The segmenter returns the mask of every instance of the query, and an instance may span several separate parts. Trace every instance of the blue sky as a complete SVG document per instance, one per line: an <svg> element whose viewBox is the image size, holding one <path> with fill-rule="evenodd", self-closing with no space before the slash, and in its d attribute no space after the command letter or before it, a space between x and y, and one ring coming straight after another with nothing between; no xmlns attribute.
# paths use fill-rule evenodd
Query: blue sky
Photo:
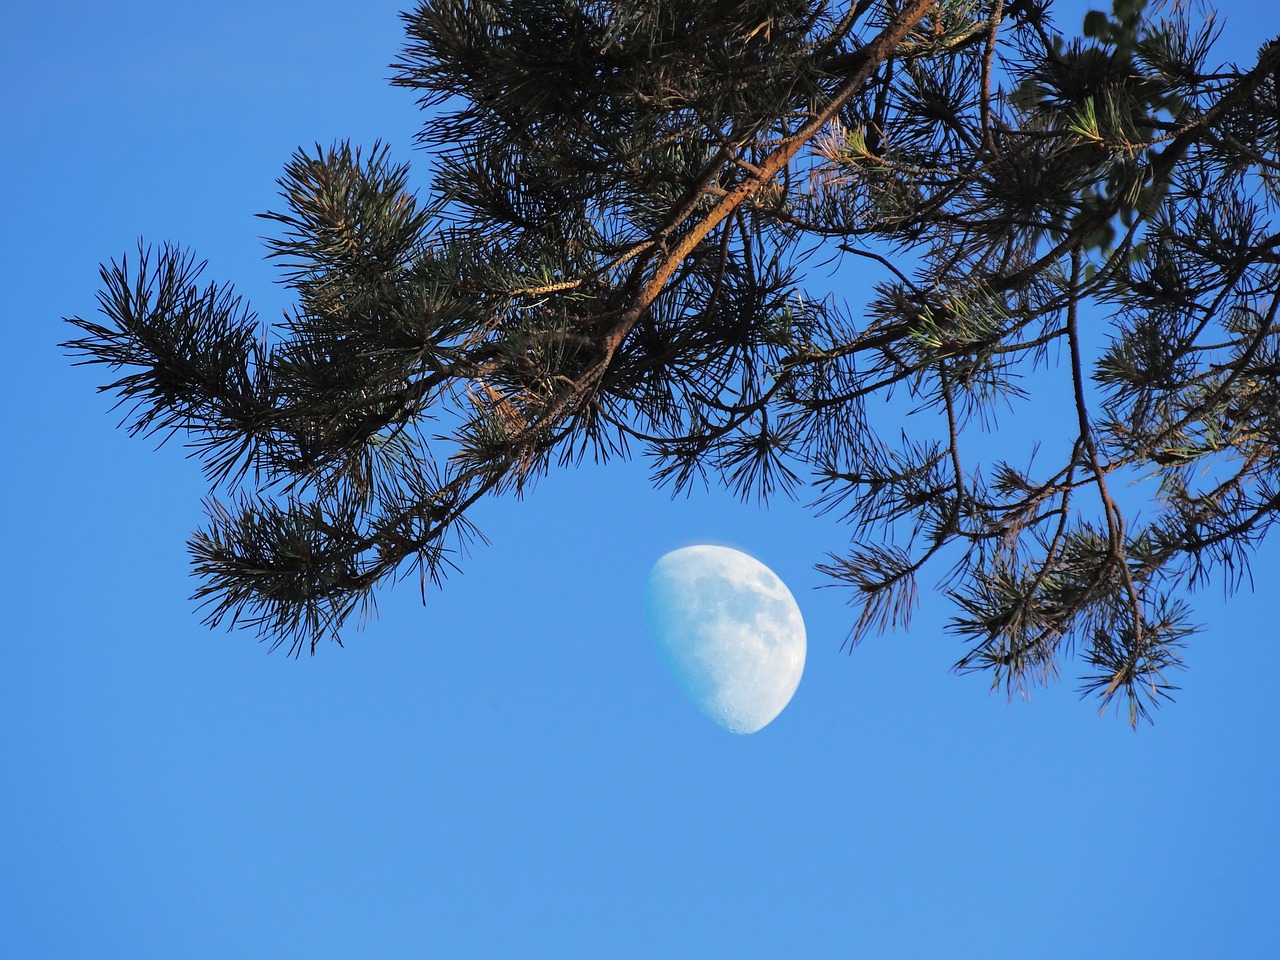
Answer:
<svg viewBox="0 0 1280 960"><path fill-rule="evenodd" d="M851 617L837 590L820 590L812 564L847 541L839 527L783 500L761 510L718 492L673 501L650 487L642 462L554 473L529 496L486 503L476 517L490 539L424 608L412 583L381 596L381 618L311 659L271 655L248 633L209 632L192 612L185 545L206 487L181 448L127 438L95 387L98 372L72 368L55 345L70 333L58 317L93 312L98 263L134 248L137 237L187 244L271 318L287 303L258 242L283 164L298 144L382 140L426 169L411 141L420 119L410 95L385 83L401 38L397 3L226 3L189 7L153 2L24 4L8 12L3 33L5 232L0 303L8 327L3 407L8 503L0 729L0 956L19 958L815 957L1256 958L1280 956L1280 851L1274 591L1280 545L1266 544L1253 567L1257 590L1225 603L1213 588L1194 598L1205 632L1193 639L1178 701L1140 731L1078 699L1071 680L1010 705L981 678L948 672L961 651L942 630L947 607L927 595L912 630L839 651ZM648 569L663 552L700 540L734 545L762 559L789 584L807 618L809 665L791 706L761 734L736 738L710 723L682 698L646 637L641 593ZM1223 56L1248 57L1263 37L1280 34L1280 8L1228 1Z"/></svg>

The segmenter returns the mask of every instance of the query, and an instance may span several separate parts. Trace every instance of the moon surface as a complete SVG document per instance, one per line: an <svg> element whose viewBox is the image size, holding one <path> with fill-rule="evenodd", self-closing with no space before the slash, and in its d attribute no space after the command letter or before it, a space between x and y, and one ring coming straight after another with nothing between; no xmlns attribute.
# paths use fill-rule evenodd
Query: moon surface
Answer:
<svg viewBox="0 0 1280 960"><path fill-rule="evenodd" d="M752 734L770 723L790 701L801 679L806 655L805 627L798 605L784 583L766 566L746 553L722 546L698 545L677 549L660 558L651 571L645 590L646 619L652 638L677 682L700 710L725 729L738 734Z"/></svg>

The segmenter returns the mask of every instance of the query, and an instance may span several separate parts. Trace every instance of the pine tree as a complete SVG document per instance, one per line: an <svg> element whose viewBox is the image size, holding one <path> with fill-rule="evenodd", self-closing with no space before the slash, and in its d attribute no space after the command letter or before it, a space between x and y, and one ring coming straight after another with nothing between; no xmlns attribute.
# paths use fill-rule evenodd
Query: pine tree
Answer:
<svg viewBox="0 0 1280 960"><path fill-rule="evenodd" d="M187 435L215 490L190 548L208 623L246 625L297 653L337 634L388 577L438 583L477 532L467 511L482 496L522 490L554 465L642 453L673 492L710 479L746 497L802 496L849 524L852 546L819 566L848 590L857 615L850 637L908 624L924 568L938 569L965 652L957 668L984 671L1010 692L1055 678L1069 652L1084 662L1083 688L1139 717L1173 689L1169 676L1194 625L1183 593L1214 576L1235 588L1280 506L1280 37L1263 44L1252 66L1213 65L1213 22L1127 0L1085 18L1082 37L1059 32L1050 0L681 0L429 0L403 16L408 36L393 82L419 92L426 119L420 137L438 167L423 201L385 146L300 149L285 169L270 248L296 301L285 322L266 329L227 285L200 285L201 264L179 247L147 248L102 268L101 322L70 317L83 335L64 344L77 358L125 372L103 388L120 396L133 432ZM1073 434L1036 465L1025 450L993 455L988 433L997 419L1047 394L1074 408ZM863 304L842 308L810 266L857 258L881 277ZM879 423L871 402L893 396L917 413Z"/></svg>

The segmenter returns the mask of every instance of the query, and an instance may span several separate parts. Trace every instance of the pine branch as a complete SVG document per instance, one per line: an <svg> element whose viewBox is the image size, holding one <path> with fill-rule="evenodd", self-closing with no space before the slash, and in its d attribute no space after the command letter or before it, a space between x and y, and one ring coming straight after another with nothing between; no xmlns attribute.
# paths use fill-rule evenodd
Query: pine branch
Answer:
<svg viewBox="0 0 1280 960"><path fill-rule="evenodd" d="M434 150L434 175L426 201L385 146L300 149L285 168L268 251L297 301L280 324L264 329L228 286L198 283L203 264L169 246L103 267L102 320L70 319L82 335L63 344L81 363L105 365L131 433L184 434L218 492L190 546L209 623L248 626L297 653L341 632L397 576L438 584L478 537L467 513L482 497L526 491L553 466L643 452L658 483L684 492L700 479L762 502L809 487L814 511L848 527L851 546L819 567L851 593L856 641L872 628L906 628L926 569L948 564L939 588L957 605L950 629L965 645L957 669L982 670L1011 695L1058 677L1073 654L1085 665L1084 691L1141 719L1166 696L1190 627L1189 606L1172 592L1220 575L1229 590L1248 580L1248 559L1280 511L1280 153L1280 40L1263 44L1255 65L1209 69L1214 30L1181 14L1154 22L1139 2L1088 15L1079 38L1056 33L1049 0L958 4L929 0L553 3L542 0L428 0L404 16L408 41L394 76L433 109L419 139ZM1056 388L1075 410L1072 434L1018 457L973 438ZM817 285L847 255L879 274L861 302L845 305ZM1100 316L1111 322L1101 348L1088 332Z"/></svg>

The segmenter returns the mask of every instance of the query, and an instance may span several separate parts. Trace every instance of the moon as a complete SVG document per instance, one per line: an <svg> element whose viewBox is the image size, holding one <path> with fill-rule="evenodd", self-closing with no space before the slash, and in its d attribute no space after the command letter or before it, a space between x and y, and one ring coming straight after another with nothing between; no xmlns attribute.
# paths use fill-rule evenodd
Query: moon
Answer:
<svg viewBox="0 0 1280 960"><path fill-rule="evenodd" d="M674 678L696 706L716 723L733 733L751 735L770 723L788 704L800 681L807 653L804 622L796 601L781 579L755 557L731 548L706 544L686 547L664 554L653 567L645 589L645 609L649 632Z"/></svg>

